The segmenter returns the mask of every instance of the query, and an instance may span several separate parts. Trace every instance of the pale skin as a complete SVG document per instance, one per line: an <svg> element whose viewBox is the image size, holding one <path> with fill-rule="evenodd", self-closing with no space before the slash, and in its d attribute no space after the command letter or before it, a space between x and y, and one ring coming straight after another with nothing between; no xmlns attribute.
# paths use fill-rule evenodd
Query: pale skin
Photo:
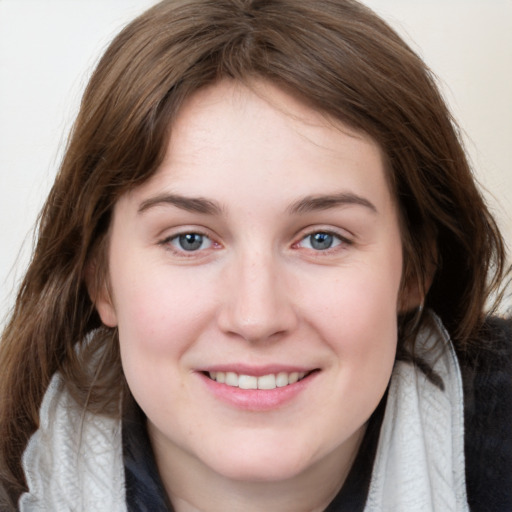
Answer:
<svg viewBox="0 0 512 512"><path fill-rule="evenodd" d="M196 93L183 107L173 127L166 157L153 178L117 201L109 236L109 291L96 294L96 306L105 325L118 327L123 367L132 394L148 417L148 430L163 483L177 512L230 510L307 512L324 510L341 487L357 453L367 421L385 392L395 358L399 304L410 299L399 297L402 272L402 247L396 206L387 182L381 151L373 139L326 118L271 84L255 81L253 89L231 82L222 82ZM305 374L302 381L267 391L245 391L212 379L212 374L234 372L253 378L282 371L290 376L295 369Z"/></svg>

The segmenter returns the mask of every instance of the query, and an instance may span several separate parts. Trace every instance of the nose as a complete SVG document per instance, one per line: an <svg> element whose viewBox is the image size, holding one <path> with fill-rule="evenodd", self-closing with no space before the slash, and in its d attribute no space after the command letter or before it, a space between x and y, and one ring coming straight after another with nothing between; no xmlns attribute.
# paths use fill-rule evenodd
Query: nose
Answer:
<svg viewBox="0 0 512 512"><path fill-rule="evenodd" d="M293 290L277 260L270 255L253 254L245 257L241 256L227 271L226 281L223 285L224 291L224 299L218 317L219 326L222 331L231 335L235 335L250 342L263 342L281 338L294 329L298 321L293 302Z"/></svg>

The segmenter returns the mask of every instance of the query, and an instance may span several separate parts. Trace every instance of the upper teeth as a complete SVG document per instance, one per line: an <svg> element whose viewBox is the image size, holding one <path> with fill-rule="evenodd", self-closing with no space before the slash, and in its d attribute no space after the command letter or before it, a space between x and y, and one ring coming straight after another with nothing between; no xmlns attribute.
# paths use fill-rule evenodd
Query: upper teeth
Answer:
<svg viewBox="0 0 512 512"><path fill-rule="evenodd" d="M295 383L307 374L304 372L293 372L289 373L285 372L280 372L276 374L269 374L258 377L249 375L239 374L232 372L219 372L209 372L210 378L226 385L243 389L258 389L269 390Z"/></svg>

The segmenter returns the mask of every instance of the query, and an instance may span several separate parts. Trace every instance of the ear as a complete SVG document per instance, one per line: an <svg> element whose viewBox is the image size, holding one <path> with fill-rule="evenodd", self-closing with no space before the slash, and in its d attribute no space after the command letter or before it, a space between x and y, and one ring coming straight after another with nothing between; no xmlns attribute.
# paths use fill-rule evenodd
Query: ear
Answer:
<svg viewBox="0 0 512 512"><path fill-rule="evenodd" d="M404 313L411 312L419 308L424 302L427 289L428 291L428 286L426 286L422 283L422 279L419 275L415 280L415 276L406 276L401 287L398 308L398 313Z"/></svg>
<svg viewBox="0 0 512 512"><path fill-rule="evenodd" d="M110 289L110 285L106 270L102 271L96 257L87 264L85 272L85 281L90 298L96 309L100 317L103 324L109 327L115 327L118 325L116 312Z"/></svg>
<svg viewBox="0 0 512 512"><path fill-rule="evenodd" d="M427 268L412 268L411 264L404 269L404 276L400 291L398 307L398 313L404 313L411 312L423 306L429 289L433 281L437 266L437 264L433 259L427 264Z"/></svg>

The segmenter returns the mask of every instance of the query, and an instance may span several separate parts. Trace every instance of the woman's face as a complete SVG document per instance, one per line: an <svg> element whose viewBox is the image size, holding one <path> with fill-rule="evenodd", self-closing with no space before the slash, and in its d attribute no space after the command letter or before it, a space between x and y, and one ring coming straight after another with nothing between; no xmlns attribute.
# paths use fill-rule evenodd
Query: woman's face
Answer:
<svg viewBox="0 0 512 512"><path fill-rule="evenodd" d="M111 298L100 296L96 305L105 324L118 326L123 367L131 392L148 417L148 428L161 472L172 473L172 466L202 474L241 481L283 481L334 463L340 473L350 465L367 421L384 394L393 366L397 337L397 304L403 264L397 210L388 186L380 149L370 138L326 118L275 87L259 81L253 91L228 81L197 92L185 105L173 127L166 158L152 179L117 201L111 228L109 267Z"/></svg>

